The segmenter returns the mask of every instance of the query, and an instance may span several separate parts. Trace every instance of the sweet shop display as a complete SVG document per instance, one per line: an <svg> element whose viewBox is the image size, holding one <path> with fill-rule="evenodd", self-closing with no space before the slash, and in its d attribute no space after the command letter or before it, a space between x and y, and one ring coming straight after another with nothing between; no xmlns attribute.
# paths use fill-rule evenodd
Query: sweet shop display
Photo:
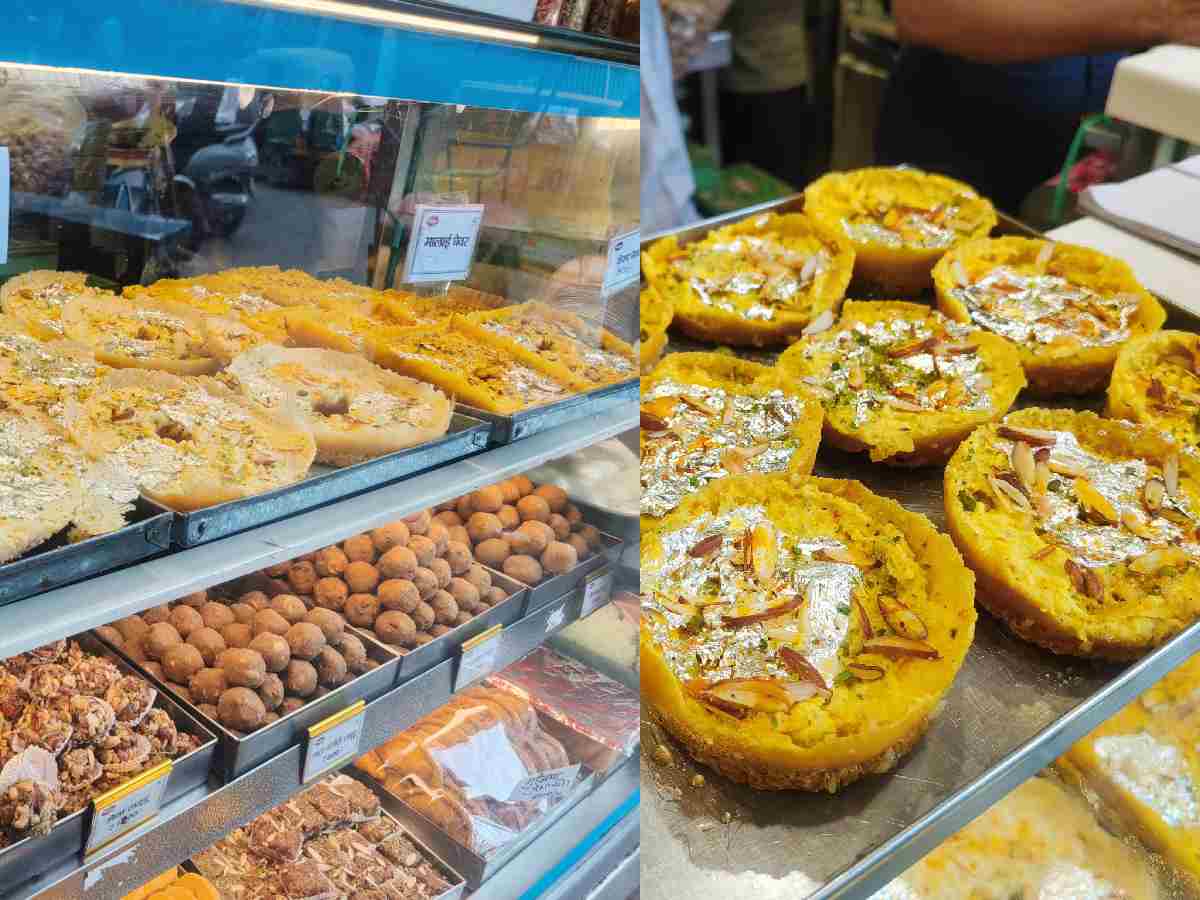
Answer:
<svg viewBox="0 0 1200 900"><path fill-rule="evenodd" d="M7 21L0 44L0 897L15 900L461 900L533 896L551 874L563 896L591 894L598 871L620 876L593 900L625 900L637 866L637 735L572 720L488 681L637 579L633 417L642 354L636 328L637 141L638 3L573 0L546 4L454 2L411 11L384 5L347 19L326 2L275 12L241 4L117 4L96 15L50 0ZM556 464L588 476L572 489L514 474ZM559 85L496 104L495 84ZM595 691L623 717L632 695L598 680ZM600 821L617 828L574 861L561 850L587 842ZM355 763L377 757L374 775Z"/></svg>
<svg viewBox="0 0 1200 900"><path fill-rule="evenodd" d="M222 898L281 897L293 900L316 898L404 898L414 900L433 900L450 892L460 879L419 845L397 822L381 810L379 800L367 786L345 775L332 775L240 828L236 829L193 859L197 870L214 885Z"/></svg>

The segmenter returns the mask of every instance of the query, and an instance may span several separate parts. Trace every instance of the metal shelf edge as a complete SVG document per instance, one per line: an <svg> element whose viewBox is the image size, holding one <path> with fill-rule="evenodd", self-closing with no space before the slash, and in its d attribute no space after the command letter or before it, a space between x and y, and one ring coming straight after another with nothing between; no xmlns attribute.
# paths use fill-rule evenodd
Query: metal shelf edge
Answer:
<svg viewBox="0 0 1200 900"><path fill-rule="evenodd" d="M494 448L480 454L297 516L48 592L0 608L0 658L6 658L72 634L80 633L176 598L336 542L441 501L454 494L465 493L614 436L637 426L637 404L630 402L602 412L591 418L565 424L509 445Z"/></svg>
<svg viewBox="0 0 1200 900"><path fill-rule="evenodd" d="M122 838L114 849L82 865L72 863L48 873L6 895L6 900L65 900L82 896L118 900L162 871L185 860L216 842L223 836L301 791L302 746L296 745L226 784L195 789L162 809L158 817ZM360 752L366 753L449 701L453 694L456 658L451 658L367 704ZM578 589L517 621L505 633L510 635L497 658L497 671L527 654L553 633L579 617L582 596ZM636 757L629 777L637 788Z"/></svg>
<svg viewBox="0 0 1200 900"><path fill-rule="evenodd" d="M1200 623L1196 624L1129 668L957 792L950 795L917 820L827 882L810 900L848 900L872 895L1021 784L1038 773L1078 741L1200 649Z"/></svg>

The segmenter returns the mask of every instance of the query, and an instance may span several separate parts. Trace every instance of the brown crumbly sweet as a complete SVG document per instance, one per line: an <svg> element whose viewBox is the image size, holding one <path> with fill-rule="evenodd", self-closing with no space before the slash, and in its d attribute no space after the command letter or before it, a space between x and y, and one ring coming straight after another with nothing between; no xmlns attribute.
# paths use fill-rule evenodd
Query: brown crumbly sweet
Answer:
<svg viewBox="0 0 1200 900"><path fill-rule="evenodd" d="M274 609L262 609L255 614L253 625L253 631L255 635L267 632L282 636L286 635L290 626L287 620Z"/></svg>
<svg viewBox="0 0 1200 900"><path fill-rule="evenodd" d="M290 647L286 639L276 634L265 632L256 636L249 644L249 649L258 653L264 661L267 672L278 673L286 669L291 657Z"/></svg>
<svg viewBox="0 0 1200 900"><path fill-rule="evenodd" d="M224 604L210 601L199 610L204 627L217 630L237 620L231 609Z"/></svg>
<svg viewBox="0 0 1200 900"><path fill-rule="evenodd" d="M419 566L427 566L438 556L436 546L433 541L423 534L410 536L408 548L414 555Z"/></svg>
<svg viewBox="0 0 1200 900"><path fill-rule="evenodd" d="M517 502L516 507L522 521L533 521L548 522L551 512L549 505L544 499L535 495L527 495Z"/></svg>
<svg viewBox="0 0 1200 900"><path fill-rule="evenodd" d="M427 568L434 573L437 580L438 587L445 588L453 576L451 565L444 559L440 558L432 561Z"/></svg>
<svg viewBox="0 0 1200 900"><path fill-rule="evenodd" d="M187 639L187 643L195 648L200 654L205 666L212 666L217 655L228 647L220 632L209 627L204 627L193 632Z"/></svg>
<svg viewBox="0 0 1200 900"><path fill-rule="evenodd" d="M318 626L307 622L300 622L288 629L285 636L290 648L292 656L299 659L310 660L317 656L326 644L326 639L324 634Z"/></svg>
<svg viewBox="0 0 1200 900"><path fill-rule="evenodd" d="M313 662L317 670L319 684L331 688L339 686L347 681L348 673L348 667L346 661L339 652L331 647L325 646Z"/></svg>
<svg viewBox="0 0 1200 900"><path fill-rule="evenodd" d="M370 536L378 554L382 555L399 546L406 546L410 536L408 526L402 521L397 521L370 531Z"/></svg>
<svg viewBox="0 0 1200 900"><path fill-rule="evenodd" d="M384 553L378 560L378 570L385 579L412 579L418 567L418 561L414 552L408 546L396 546Z"/></svg>
<svg viewBox="0 0 1200 900"><path fill-rule="evenodd" d="M225 726L244 732L252 731L260 726L266 711L265 705L256 692L246 687L231 687L222 694L217 705L219 720Z"/></svg>
<svg viewBox="0 0 1200 900"><path fill-rule="evenodd" d="M230 685L235 687L256 688L260 686L266 674L266 664L262 655L251 649L234 648L226 650L217 657L217 664L223 670Z"/></svg>
<svg viewBox="0 0 1200 900"><path fill-rule="evenodd" d="M346 539L343 543L342 548L345 555L350 562L359 562L374 563L378 554L371 536L367 534L362 534Z"/></svg>
<svg viewBox="0 0 1200 900"><path fill-rule="evenodd" d="M316 669L310 662L300 659L292 659L289 663L285 673L284 681L287 693L299 698L307 698L314 692L318 683L318 677Z"/></svg>
<svg viewBox="0 0 1200 900"><path fill-rule="evenodd" d="M149 658L160 661L165 653L172 647L182 643L181 633L172 624L161 622L149 627L142 638L142 646L143 650Z"/></svg>
<svg viewBox="0 0 1200 900"><path fill-rule="evenodd" d="M241 648L248 647L255 635L254 628L250 624L236 623L227 626L221 630L221 636L227 648Z"/></svg>
<svg viewBox="0 0 1200 900"><path fill-rule="evenodd" d="M503 568L504 573L514 579L528 585L537 585L542 581L543 571L540 562L530 556L520 555L514 555L509 557L504 561Z"/></svg>
<svg viewBox="0 0 1200 900"><path fill-rule="evenodd" d="M193 700L202 704L216 704L220 697L228 689L229 685L224 669L214 668L205 668L195 673L187 684Z"/></svg>
<svg viewBox="0 0 1200 900"><path fill-rule="evenodd" d="M345 630L345 619L336 612L328 609L317 608L307 612L303 620L320 628L327 641L331 642Z"/></svg>
<svg viewBox="0 0 1200 900"><path fill-rule="evenodd" d="M389 610L379 615L374 624L374 630L379 639L388 644L404 646L411 646L418 630L413 618L399 610Z"/></svg>
<svg viewBox="0 0 1200 900"><path fill-rule="evenodd" d="M168 649L160 660L164 674L168 680L186 684L193 674L206 666L200 650L190 644L176 644Z"/></svg>

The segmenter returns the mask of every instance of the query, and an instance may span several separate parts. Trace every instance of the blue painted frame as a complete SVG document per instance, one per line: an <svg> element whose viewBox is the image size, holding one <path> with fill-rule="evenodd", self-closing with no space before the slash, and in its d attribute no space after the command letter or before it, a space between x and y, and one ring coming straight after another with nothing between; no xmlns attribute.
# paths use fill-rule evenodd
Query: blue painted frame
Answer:
<svg viewBox="0 0 1200 900"><path fill-rule="evenodd" d="M239 82L286 88L337 91L390 98L549 113L638 118L641 103L636 66L525 47L217 0L4 0L0 18L0 61L155 76Z"/></svg>

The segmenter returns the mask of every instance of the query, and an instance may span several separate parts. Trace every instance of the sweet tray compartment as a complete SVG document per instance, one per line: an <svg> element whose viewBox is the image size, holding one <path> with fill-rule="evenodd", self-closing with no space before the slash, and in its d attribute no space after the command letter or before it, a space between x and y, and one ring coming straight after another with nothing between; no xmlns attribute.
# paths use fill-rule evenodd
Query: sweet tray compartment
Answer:
<svg viewBox="0 0 1200 900"><path fill-rule="evenodd" d="M90 806L57 820L49 835L40 838L28 837L0 851L0 895L83 852L90 822ZM196 750L174 760L162 802L168 803L206 782L217 751L217 740L214 729L206 725L199 714L178 702L156 683L159 692L154 705L167 711L179 730L200 737L202 742ZM91 632L70 638L92 653L112 659L122 671L140 676L154 684L152 679Z"/></svg>
<svg viewBox="0 0 1200 900"><path fill-rule="evenodd" d="M202 722L220 741L220 757L216 771L224 781L229 781L304 740L309 727L362 699L369 703L394 686L399 658L391 649L375 640L371 635L355 630L366 646L370 658L380 663L377 667L357 676L338 688L267 725L245 735L239 735L206 716L191 703L175 695L165 683L144 670L115 648L109 648L193 717Z"/></svg>
<svg viewBox="0 0 1200 900"><path fill-rule="evenodd" d="M191 512L171 512L174 517L172 540L177 547L192 547L343 499L465 457L486 449L492 426L479 418L455 412L446 435L438 439L344 468L333 468L315 465L303 481L270 492Z"/></svg>

